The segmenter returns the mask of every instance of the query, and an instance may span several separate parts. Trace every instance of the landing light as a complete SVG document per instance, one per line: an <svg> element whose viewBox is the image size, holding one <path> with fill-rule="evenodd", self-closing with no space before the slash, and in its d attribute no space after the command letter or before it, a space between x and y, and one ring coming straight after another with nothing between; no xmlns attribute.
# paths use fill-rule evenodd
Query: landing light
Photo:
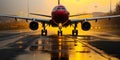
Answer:
<svg viewBox="0 0 120 60"><path fill-rule="evenodd" d="M59 27L61 30L62 26L62 23L59 23Z"/></svg>

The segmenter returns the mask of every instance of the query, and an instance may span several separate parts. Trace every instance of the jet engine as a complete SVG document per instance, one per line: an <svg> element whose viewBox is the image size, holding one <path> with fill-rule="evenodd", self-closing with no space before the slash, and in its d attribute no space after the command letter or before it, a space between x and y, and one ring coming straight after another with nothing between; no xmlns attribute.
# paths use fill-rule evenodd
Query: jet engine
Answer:
<svg viewBox="0 0 120 60"><path fill-rule="evenodd" d="M29 28L32 30L37 30L39 25L38 22L34 21L32 21L31 23L30 21Z"/></svg>
<svg viewBox="0 0 120 60"><path fill-rule="evenodd" d="M91 26L91 24L90 23L85 21L86 22L82 22L81 26L84 31L86 31L90 30Z"/></svg>

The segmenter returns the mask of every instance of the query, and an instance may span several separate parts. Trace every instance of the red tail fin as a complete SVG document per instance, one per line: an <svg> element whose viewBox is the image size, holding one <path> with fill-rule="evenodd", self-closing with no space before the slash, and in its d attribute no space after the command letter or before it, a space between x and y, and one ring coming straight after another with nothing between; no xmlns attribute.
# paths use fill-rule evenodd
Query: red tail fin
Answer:
<svg viewBox="0 0 120 60"><path fill-rule="evenodd" d="M58 5L60 5L60 0L58 0Z"/></svg>

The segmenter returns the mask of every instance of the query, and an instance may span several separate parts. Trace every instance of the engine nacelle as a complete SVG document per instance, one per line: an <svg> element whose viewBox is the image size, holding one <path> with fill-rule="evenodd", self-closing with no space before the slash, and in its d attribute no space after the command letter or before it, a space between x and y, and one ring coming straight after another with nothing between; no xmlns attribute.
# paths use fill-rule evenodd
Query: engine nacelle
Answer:
<svg viewBox="0 0 120 60"><path fill-rule="evenodd" d="M30 21L29 28L32 30L37 30L39 26L38 22L32 21L31 23Z"/></svg>
<svg viewBox="0 0 120 60"><path fill-rule="evenodd" d="M91 26L92 25L88 22L83 22L81 25L82 29L85 31L86 31L90 30Z"/></svg>

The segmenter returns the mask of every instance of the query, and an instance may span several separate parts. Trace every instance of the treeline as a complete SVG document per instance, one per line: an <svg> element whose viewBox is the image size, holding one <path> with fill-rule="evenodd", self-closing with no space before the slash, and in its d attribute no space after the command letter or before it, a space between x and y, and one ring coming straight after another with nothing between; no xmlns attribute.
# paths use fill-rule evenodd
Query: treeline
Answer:
<svg viewBox="0 0 120 60"><path fill-rule="evenodd" d="M120 1L116 6L115 12L114 10L112 13L112 15L120 15ZM120 25L120 18L116 18L112 19L113 21L112 25L113 24L115 24Z"/></svg>
<svg viewBox="0 0 120 60"><path fill-rule="evenodd" d="M120 17L118 18L112 18L110 21L109 25L112 25L111 29L113 29L115 31L119 31L120 29ZM120 1L116 6L115 10L110 13L107 14L109 15L120 15Z"/></svg>

